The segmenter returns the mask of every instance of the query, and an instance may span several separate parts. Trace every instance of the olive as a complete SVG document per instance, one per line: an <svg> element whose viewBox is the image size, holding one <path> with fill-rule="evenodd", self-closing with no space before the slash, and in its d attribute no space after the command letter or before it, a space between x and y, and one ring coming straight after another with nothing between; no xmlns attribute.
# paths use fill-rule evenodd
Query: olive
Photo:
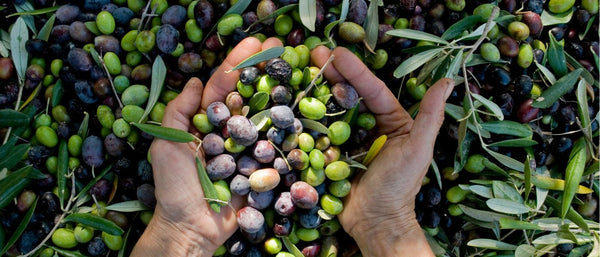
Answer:
<svg viewBox="0 0 600 257"><path fill-rule="evenodd" d="M518 41L520 41L525 40L528 36L529 38L530 31L528 25L522 22L516 21L512 21L508 26L508 31L510 36L514 39Z"/></svg>
<svg viewBox="0 0 600 257"><path fill-rule="evenodd" d="M550 12L557 13L561 13L566 12L566 11L571 9L575 3L575 0L549 0L548 3L548 9Z"/></svg>
<svg viewBox="0 0 600 257"><path fill-rule="evenodd" d="M356 23L348 21L346 21L339 25L339 27L338 32L340 37L345 41L349 43L358 43L364 40L366 36L365 31L361 26Z"/></svg>
<svg viewBox="0 0 600 257"><path fill-rule="evenodd" d="M506 57L511 58L517 57L519 52L519 46L517 42L512 38L508 36L502 36L496 43L501 54Z"/></svg>

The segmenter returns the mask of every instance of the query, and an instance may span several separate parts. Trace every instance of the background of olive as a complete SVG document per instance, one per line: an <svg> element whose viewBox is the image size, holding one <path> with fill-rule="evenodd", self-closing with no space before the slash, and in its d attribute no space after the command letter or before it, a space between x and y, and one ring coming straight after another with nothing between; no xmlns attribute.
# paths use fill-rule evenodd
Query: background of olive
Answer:
<svg viewBox="0 0 600 257"><path fill-rule="evenodd" d="M51 42L45 43L35 40L28 41L28 50L32 56L47 56L45 74L51 74L49 67L53 59L61 59L65 64L54 79L60 78L66 88L61 103L64 109L54 107L50 114L58 126L50 126L56 131L57 137L67 139L77 131L85 110L90 114L90 135L101 135L103 139L110 137L95 118L96 106L100 102L110 107L118 118L121 114L114 96L106 83L97 83L106 74L93 63L89 71L81 72L90 60L87 55L74 59L73 64L83 61L86 65L76 65L72 67L68 57L71 49L82 49L90 40L90 34L70 35L70 28L82 25L77 22L96 21L96 13L102 10L112 11L117 25L111 36L92 36L97 49L112 50L119 55L122 65L122 73L131 75L131 85L140 83L148 85L149 71L148 66L129 65L124 57L126 53L119 46L119 41L139 16L139 11L128 12L125 4L114 5L105 0L72 1L58 0L57 5L71 2L79 8L71 7L60 11ZM511 63L502 68L491 65L470 69L483 84L481 88L473 85L472 89L487 97L492 96L508 119L526 121L543 117L550 117L549 122L538 123L540 128L557 133L573 132L578 129L573 123L577 106L566 103L558 103L549 109L535 110L522 103L528 99L528 83L522 83L523 76L533 77L534 68L523 68ZM452 11L441 1L420 0L396 2L384 1L385 5L380 10L380 21L389 25L404 24L409 27L439 35L449 26L461 18L461 12ZM226 37L227 45L223 46L213 34L204 44L192 41L180 32L179 42L186 53L197 52L204 62L198 74L188 74L178 66L178 58L162 53L157 46L147 54L151 56L161 55L169 68L166 85L175 93L191 75L199 75L205 83L211 70L223 60L227 49L249 34L236 29L231 36ZM126 148L125 139L118 140L116 150L123 146L127 150L116 156L109 155L103 165L114 163L112 172L120 177L116 197L125 200L137 198L136 192L138 187L151 181L151 170L139 168L141 160L145 160L147 148L152 139L142 132L134 141L135 149ZM547 43L547 32L551 32L558 40L566 39L565 50L578 59L584 66L597 74L589 48L599 51L597 33L589 33L582 41L578 37L575 28L582 27L591 16L596 15L580 7L577 0L575 16L569 24L545 26L539 36L532 35L523 42L531 42L535 38ZM400 50L417 45L413 41L400 38L393 38L387 41L381 40L377 48L388 50L389 62L376 72L400 98L401 102L407 109L417 103L406 91L398 92L402 83L391 75L395 67L407 56ZM533 136L539 143L535 148L536 161L541 165L560 165L579 133L572 133L557 138ZM45 196L43 203L49 214L36 214L31 226L47 229L51 227L53 215L57 215L56 201L49 192L56 185L52 175L43 180L36 181L31 189L41 196ZM454 152L443 150L456 147L456 124L446 122L436 142L435 160L441 168L451 166ZM30 151L25 162L44 171L47 157L56 156L56 149L36 144ZM504 10L513 12L522 5L527 10L540 14L548 4L540 0L502 0L497 3ZM0 81L0 108L11 107L16 99L18 87L14 79ZM339 0L318 1L318 32L337 15L331 7L340 4ZM207 28L227 10L229 3L202 1L200 5L211 10L204 19L196 22L207 22L201 27ZM363 23L368 1L354 0L347 20L359 24ZM22 214L13 206L1 210L3 225L9 232ZM290 45L295 45L310 35L295 22L293 30L283 40ZM10 24L14 23L16 17L5 18L6 14L16 12L9 3L0 3L5 9L0 11L1 27L7 31ZM35 66L29 74L25 89L24 96L29 94L43 75ZM91 179L90 167L81 160L82 165L76 169L77 178L83 182ZM109 176L95 187L98 197L112 189L113 178ZM244 15L244 28L256 17L258 1L253 2ZM447 218L453 224L447 231L457 231L454 236L466 234L460 229L461 219ZM496 148L502 153L519 158L525 154L519 149ZM494 2L489 0L475 0L464 6L463 12L470 12L482 3ZM261 24L254 29L266 36L274 35L274 27ZM456 181L444 181L444 191L456 184L466 183L470 177L460 176ZM449 102L461 105L462 100L462 87L457 87ZM39 112L45 108L45 99L40 96L31 103ZM432 226L437 217L447 217L444 213L422 215L431 219L423 224ZM49 16L41 15L35 17L36 28L40 29ZM32 4L37 8L52 6L51 1L35 0ZM598 110L598 100L590 104L590 116L594 117ZM298 1L274 1L274 6L280 6ZM435 191L433 183L423 188L422 192ZM360 53L360 48L353 45L346 46ZM592 26L591 32L598 31L598 23ZM448 205L443 198L437 205ZM22 239L19 245L24 246L28 240ZM328 112L334 111L335 106L328 106ZM418 205L417 209L426 209L425 205ZM575 100L570 93L566 100ZM142 58L141 65L150 63ZM592 126L595 131L598 125L595 121ZM475 146L472 152L481 152ZM212 51L197 50L201 47ZM35 135L33 125L30 134ZM593 86L596 96L599 91ZM432 173L427 178L434 178Z"/></svg>

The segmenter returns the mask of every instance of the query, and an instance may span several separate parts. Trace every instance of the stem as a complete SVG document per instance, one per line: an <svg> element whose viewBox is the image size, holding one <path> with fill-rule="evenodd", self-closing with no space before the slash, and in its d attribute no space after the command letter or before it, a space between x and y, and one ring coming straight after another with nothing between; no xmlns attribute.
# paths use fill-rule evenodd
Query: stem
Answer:
<svg viewBox="0 0 600 257"><path fill-rule="evenodd" d="M304 91L299 94L298 95L295 100L292 106L291 107L292 111L294 109L301 99L309 93L313 86L315 86L316 82L322 75L324 71L327 67L333 60L335 55L331 55L324 65L322 67L319 72L313 79Z"/></svg>

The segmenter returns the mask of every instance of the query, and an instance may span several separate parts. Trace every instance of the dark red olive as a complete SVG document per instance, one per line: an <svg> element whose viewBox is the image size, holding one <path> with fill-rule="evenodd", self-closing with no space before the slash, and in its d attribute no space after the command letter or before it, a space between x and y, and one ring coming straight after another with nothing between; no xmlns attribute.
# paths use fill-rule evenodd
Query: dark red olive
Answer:
<svg viewBox="0 0 600 257"><path fill-rule="evenodd" d="M527 123L536 118L539 111L539 109L531 106L532 105L534 100L532 99L528 99L521 103L518 110L517 111L517 117L521 123Z"/></svg>

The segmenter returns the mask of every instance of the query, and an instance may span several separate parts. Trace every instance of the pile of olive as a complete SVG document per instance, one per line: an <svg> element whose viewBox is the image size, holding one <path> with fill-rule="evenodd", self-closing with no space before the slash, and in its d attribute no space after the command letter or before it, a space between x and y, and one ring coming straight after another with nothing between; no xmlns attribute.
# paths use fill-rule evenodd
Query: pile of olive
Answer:
<svg viewBox="0 0 600 257"><path fill-rule="evenodd" d="M295 78L294 71L304 69L318 71L316 67L307 67L308 62L298 65L292 65L283 59L275 58L266 62L263 75L259 68L253 66L242 69L236 91L229 94L224 102L215 102L209 105L205 114L194 115L193 124L204 136L201 144L203 152L207 155L206 170L217 190L219 200L228 202L233 194L247 197L247 206L237 211L237 220L241 231L230 239L218 252L228 252L233 255L258 256L249 253L255 251L276 254L282 251L281 237L288 237L292 243L297 244L306 256L316 256L321 246L321 238L333 235L341 227L334 217L343 210L342 198L348 194L351 189L350 179L355 170L346 159L355 142L367 145L372 140L370 131L375 125L374 115L367 113L356 114L360 97L351 85L342 82L329 86L318 77L316 86L306 88L316 73L306 73ZM267 98L257 105L257 99L262 97ZM309 93L301 95L305 89Z"/></svg>

